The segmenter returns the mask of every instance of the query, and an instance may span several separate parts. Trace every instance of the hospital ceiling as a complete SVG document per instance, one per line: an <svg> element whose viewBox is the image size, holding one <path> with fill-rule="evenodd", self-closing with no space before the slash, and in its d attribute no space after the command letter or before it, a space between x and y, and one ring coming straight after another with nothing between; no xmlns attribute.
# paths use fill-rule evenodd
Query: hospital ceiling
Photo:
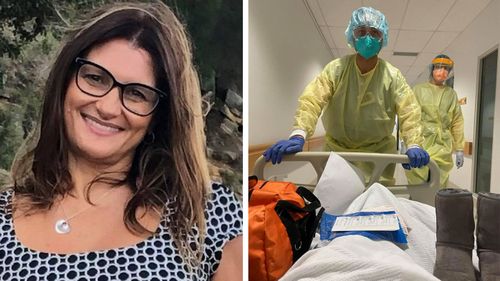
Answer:
<svg viewBox="0 0 500 281"><path fill-rule="evenodd" d="M339 57L355 52L347 46L344 33L347 27L352 11L361 6L370 6L384 13L389 24L389 38L388 45L382 49L380 56L400 69L410 84L422 74L433 57L445 51L459 34L469 25L488 4L492 0L304 0L325 41L334 57ZM393 55L396 53L418 53L418 55Z"/></svg>

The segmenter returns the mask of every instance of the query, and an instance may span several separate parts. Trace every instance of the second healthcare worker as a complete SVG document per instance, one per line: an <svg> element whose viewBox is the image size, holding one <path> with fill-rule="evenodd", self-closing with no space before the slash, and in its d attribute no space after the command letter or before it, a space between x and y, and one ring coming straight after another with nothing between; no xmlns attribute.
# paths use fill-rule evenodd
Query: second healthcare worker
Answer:
<svg viewBox="0 0 500 281"><path fill-rule="evenodd" d="M461 109L458 101L457 94L451 87L446 85L446 81L450 76L454 63L447 55L439 55L433 59L430 69L431 70L430 81L414 86L414 93L422 109L422 114L423 134L424 140L423 147L429 152L430 156L438 165L440 169L440 183L441 187L446 187L448 183L449 173L453 167L453 162L452 153L455 152L456 166L458 168L462 167L464 160L464 121ZM428 167L423 167L419 169L414 169L406 172L407 177L409 184L418 184L428 179Z"/></svg>
<svg viewBox="0 0 500 281"><path fill-rule="evenodd" d="M272 160L273 164L280 163L283 155L302 151L305 139L313 135L319 117L323 112L322 119L326 131L325 142L325 150L340 152L348 151L355 152L396 153L396 141L392 133L395 123L395 117L398 116L402 138L408 145L407 153L412 168L425 166L429 160L429 154L419 146L423 143L421 122L421 109L411 89L400 71L389 63L381 59L377 56L383 46L388 44L388 25L384 15L379 11L369 7L362 7L353 11L348 27L345 33L349 45L355 49L357 53L333 60L324 69L305 89L299 99L299 104L295 117L294 130L288 140L281 140L266 150L264 154L267 161ZM385 168L381 181L389 183L394 182L395 164ZM363 162L356 165L367 174L371 174L372 167Z"/></svg>

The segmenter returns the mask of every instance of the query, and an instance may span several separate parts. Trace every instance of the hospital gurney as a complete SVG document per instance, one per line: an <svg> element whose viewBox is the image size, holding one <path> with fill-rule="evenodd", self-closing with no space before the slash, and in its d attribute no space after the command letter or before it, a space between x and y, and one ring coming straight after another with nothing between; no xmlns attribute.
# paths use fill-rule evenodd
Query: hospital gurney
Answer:
<svg viewBox="0 0 500 281"><path fill-rule="evenodd" d="M396 184L392 186L386 186L389 190L397 196L407 197L410 199L434 206L434 198L436 193L439 188L439 169L436 163L431 159L428 165L429 169L429 177L428 181L417 185L408 185ZM369 187L374 183L378 181L383 171L388 164L397 163L408 163L408 158L406 155L396 154L366 153L348 152L338 152L337 154L350 162L354 161L359 162L370 162L374 164L373 173L365 183L365 188ZM317 181L322 174L331 152L301 152L294 154L284 156L282 162L307 162L311 164L316 174ZM260 156L257 160L254 167L254 173L259 179L264 179L264 169L271 164L265 161L264 157ZM314 189L314 185L310 186L304 185L310 189Z"/></svg>

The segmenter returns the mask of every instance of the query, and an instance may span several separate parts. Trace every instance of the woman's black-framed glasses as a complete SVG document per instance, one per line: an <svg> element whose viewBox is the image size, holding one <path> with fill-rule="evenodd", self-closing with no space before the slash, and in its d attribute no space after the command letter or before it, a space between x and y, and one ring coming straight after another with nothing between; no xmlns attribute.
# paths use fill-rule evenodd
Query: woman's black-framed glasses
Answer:
<svg viewBox="0 0 500 281"><path fill-rule="evenodd" d="M133 83L123 84L117 81L108 70L97 64L79 57L75 59L77 65L76 80L77 87L84 93L94 97L102 97L109 93L114 88L118 86L120 90L119 93L121 102L125 109L139 116L148 116L154 111L159 102L160 98L166 97L166 93L153 87L139 83Z"/></svg>

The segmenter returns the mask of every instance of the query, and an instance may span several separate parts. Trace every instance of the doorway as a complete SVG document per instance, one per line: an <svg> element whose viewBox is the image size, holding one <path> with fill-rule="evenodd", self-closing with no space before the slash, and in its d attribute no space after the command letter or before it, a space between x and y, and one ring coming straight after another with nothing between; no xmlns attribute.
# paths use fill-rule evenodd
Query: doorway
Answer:
<svg viewBox="0 0 500 281"><path fill-rule="evenodd" d="M478 114L477 133L476 137L477 143L475 162L475 192L489 192L490 188L491 172L493 135L495 102L497 67L498 49L481 58L480 65L479 103Z"/></svg>

